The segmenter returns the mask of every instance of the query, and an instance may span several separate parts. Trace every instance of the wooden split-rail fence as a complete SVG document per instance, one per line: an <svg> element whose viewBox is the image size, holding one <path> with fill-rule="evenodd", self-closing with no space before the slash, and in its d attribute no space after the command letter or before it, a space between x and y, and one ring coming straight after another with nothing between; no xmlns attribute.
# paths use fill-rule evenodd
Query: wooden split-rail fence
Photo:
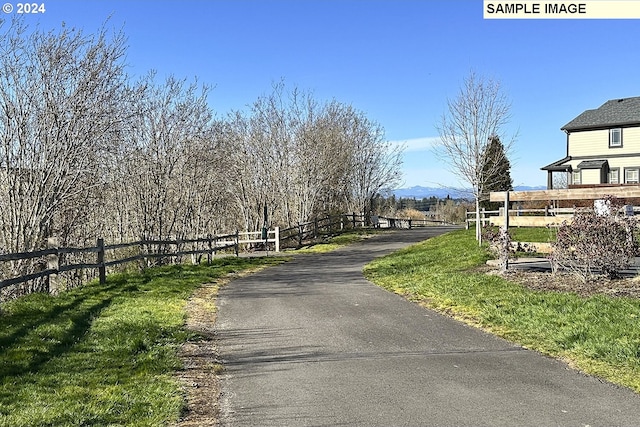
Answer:
<svg viewBox="0 0 640 427"><path fill-rule="evenodd" d="M292 245L300 247L306 241L315 239L322 235L342 232L346 229L353 229L368 226L375 228L412 229L412 228L439 225L448 225L443 221L427 219L416 219L391 217L372 215L368 217L362 214L354 213L341 215L330 216L299 224L295 226L281 230L281 241L283 245L291 246Z"/></svg>
<svg viewBox="0 0 640 427"><path fill-rule="evenodd" d="M594 210L598 200L604 201L610 195L620 200L639 199L640 195L640 185L597 185L592 187L528 191L512 191L490 192L490 202L501 202L505 205L496 211L481 211L479 219L481 226L489 225L508 228L513 227L558 227L565 223L570 223L577 212L587 208L559 208L553 206L560 201L594 201ZM514 248L527 247L541 253L549 253L553 250L551 244L536 242L512 242ZM522 209L519 202L531 202L530 201L547 202L547 206L543 209ZM624 214L631 216L640 214L640 207L631 205L624 205ZM467 211L466 225L467 229L477 222L476 211ZM513 203L518 202L514 208Z"/></svg>
<svg viewBox="0 0 640 427"><path fill-rule="evenodd" d="M209 263L217 253L224 251L232 251L237 257L241 245L256 243L274 244L276 252L280 250L279 227L272 230L267 230L266 237L262 231L252 232L239 232L223 235L213 235L201 238L191 239L157 240L144 240L127 243L112 244L106 245L103 238L98 238L96 246L86 247L57 247L56 238L49 238L48 243L49 248L37 251L7 254L0 255L0 262L17 261L42 258L46 259L46 268L40 271L16 277L0 280L0 289L13 285L43 278L50 280L60 273L74 270L93 269L97 270L100 283L105 283L107 268L118 265L142 260L146 262L154 258L173 258L194 255L206 255ZM66 254L78 255L78 254L95 253L95 262L72 263L62 265L59 260ZM137 254L121 258L108 260L107 254L115 250L137 249ZM189 247L196 249L183 249Z"/></svg>
<svg viewBox="0 0 640 427"><path fill-rule="evenodd" d="M223 235L210 235L205 237L189 239L143 240L126 243L106 244L103 238L98 238L95 246L85 247L58 247L56 238L49 238L46 249L30 252L0 254L0 263L32 260L41 266L34 272L14 277L0 279L0 290L31 281L44 280L49 291L55 292L57 276L66 272L82 270L94 270L101 283L105 283L108 268L127 263L142 262L146 267L153 259L176 260L186 256L191 256L201 261L204 256L209 264L215 256L221 252L238 256L243 246L258 245L266 249L270 247L276 252L285 247L299 247L322 236L333 235L347 230L369 226L379 228L411 228L444 223L439 221L374 216L368 217L358 213L351 213L320 218L283 229L277 228L252 232L236 232ZM74 262L73 259L80 259L84 262Z"/></svg>
<svg viewBox="0 0 640 427"><path fill-rule="evenodd" d="M613 196L619 199L640 199L640 186L635 185L609 186L600 185L591 187L548 190L499 192L490 192L490 202L507 202L506 206L497 211L481 211L480 219L481 225L488 225L503 226L507 224L511 227L534 227L559 226L565 221L569 222L580 208L558 208L553 206L555 202L561 201L594 200L601 200L608 196ZM515 202L532 202L530 201L547 202L548 206L543 209L524 209L510 205ZM470 224L476 222L476 216L475 211L468 211L466 222L468 228ZM634 215L640 213L640 207L628 206L625 209L628 215Z"/></svg>
<svg viewBox="0 0 640 427"><path fill-rule="evenodd" d="M564 221L572 218L576 211L576 208L559 208L550 206L543 209L521 209L517 208L509 210L509 222L510 226L521 227L543 227L549 225L558 225ZM492 225L497 226L503 226L505 217L504 208L497 210L488 210L482 209L480 212L480 222L482 226ZM476 211L466 211L466 229L476 222Z"/></svg>

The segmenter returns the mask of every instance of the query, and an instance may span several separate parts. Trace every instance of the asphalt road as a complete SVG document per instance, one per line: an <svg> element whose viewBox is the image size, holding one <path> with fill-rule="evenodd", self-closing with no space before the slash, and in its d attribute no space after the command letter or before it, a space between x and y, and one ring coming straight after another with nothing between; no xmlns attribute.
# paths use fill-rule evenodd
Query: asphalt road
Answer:
<svg viewBox="0 0 640 427"><path fill-rule="evenodd" d="M371 260L399 248L444 232L444 227L388 233L329 254L297 256L295 260L232 282L220 292L217 326L219 352L226 369L222 384L221 425L232 426L586 426L640 425L640 396L569 368L565 364L517 346L407 301L368 282L361 274L362 266Z"/></svg>

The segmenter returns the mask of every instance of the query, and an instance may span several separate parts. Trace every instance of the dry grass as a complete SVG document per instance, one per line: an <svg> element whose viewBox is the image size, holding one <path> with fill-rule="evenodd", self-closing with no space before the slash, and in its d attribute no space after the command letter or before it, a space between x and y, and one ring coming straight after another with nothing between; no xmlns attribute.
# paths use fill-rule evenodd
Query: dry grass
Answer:
<svg viewBox="0 0 640 427"><path fill-rule="evenodd" d="M224 372L224 367L215 344L215 325L217 312L216 301L219 289L235 278L242 277L258 271L268 266L259 266L236 273L231 273L213 283L204 284L195 291L189 299L185 308L187 315L186 326L188 330L197 334L198 339L189 341L182 345L179 355L184 366L178 375L186 394L186 409L177 426L183 427L217 426L220 411L219 404L221 392L220 377Z"/></svg>
<svg viewBox="0 0 640 427"><path fill-rule="evenodd" d="M553 274L549 272L537 272L527 271L511 270L502 276L508 280L518 283L522 286L532 290L541 291L572 292L583 297L587 297L600 294L613 297L621 297L640 298L640 277L632 277L616 279L611 279L604 277L598 277L597 280L585 283L577 276L573 274L560 272Z"/></svg>
<svg viewBox="0 0 640 427"><path fill-rule="evenodd" d="M183 370L179 372L179 378L186 392L187 410L178 425L182 427L193 426L213 426L217 423L219 411L218 403L220 394L220 388L218 376L221 363L217 357L217 350L214 343L214 326L216 318L216 309L214 303L218 293L219 284L206 284L196 290L189 300L186 307L187 315L186 325L189 330L197 333L200 338L196 341L189 341L181 347L179 355L184 364Z"/></svg>
<svg viewBox="0 0 640 427"><path fill-rule="evenodd" d="M427 218L425 214L415 209L410 208L408 209L398 210L394 217L403 218L410 218L413 220L423 220Z"/></svg>

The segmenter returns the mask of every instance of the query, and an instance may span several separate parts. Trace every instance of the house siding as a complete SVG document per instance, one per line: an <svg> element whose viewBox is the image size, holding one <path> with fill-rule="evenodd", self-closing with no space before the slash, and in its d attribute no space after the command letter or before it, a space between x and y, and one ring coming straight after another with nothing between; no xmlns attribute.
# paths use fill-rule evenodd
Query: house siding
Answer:
<svg viewBox="0 0 640 427"><path fill-rule="evenodd" d="M549 188L553 188L554 175L565 171L569 171L570 184L585 186L603 184L608 184L612 174L618 178L612 184L629 184L628 178L633 179L636 185L640 184L640 97L618 98L607 101L600 108L587 110L561 128L566 134L566 157L542 168L547 171L547 184ZM620 144L612 147L609 143L611 129L621 129Z"/></svg>
<svg viewBox="0 0 640 427"><path fill-rule="evenodd" d="M609 159L609 169L616 168L620 168L622 171L622 168L640 167L640 156L638 157L632 157L616 159Z"/></svg>
<svg viewBox="0 0 640 427"><path fill-rule="evenodd" d="M640 127L631 127L627 128L623 128L622 133L622 139L623 147L619 150L623 154L635 154L640 156Z"/></svg>
<svg viewBox="0 0 640 427"><path fill-rule="evenodd" d="M598 169L585 169L581 171L581 183L584 184L600 184L601 178L601 171Z"/></svg>
<svg viewBox="0 0 640 427"><path fill-rule="evenodd" d="M608 160L609 169L619 169L619 176L620 184L624 183L624 173L625 169L636 168L640 169L640 154L636 157L608 158L604 156L601 157ZM600 170L598 169L581 169L581 184L586 185L599 184L601 183ZM579 170L577 166L583 161L579 159L574 159L567 164L571 165L573 170Z"/></svg>
<svg viewBox="0 0 640 427"><path fill-rule="evenodd" d="M622 147L609 147L609 129L604 129L588 131L573 132L569 134L569 155L573 157L601 155L604 159L611 155L624 155L633 154L640 155L640 127L629 127L622 129Z"/></svg>
<svg viewBox="0 0 640 427"><path fill-rule="evenodd" d="M625 170L630 169L640 169L640 155L639 157L627 158L618 160L614 162L610 162L610 168L619 168L620 171L619 174L620 183L625 183Z"/></svg>
<svg viewBox="0 0 640 427"><path fill-rule="evenodd" d="M601 130L574 132L569 134L569 156L576 157L593 155L599 153L605 153L609 150L608 141L609 132L606 130ZM623 132L623 149L624 147L624 142L625 132Z"/></svg>

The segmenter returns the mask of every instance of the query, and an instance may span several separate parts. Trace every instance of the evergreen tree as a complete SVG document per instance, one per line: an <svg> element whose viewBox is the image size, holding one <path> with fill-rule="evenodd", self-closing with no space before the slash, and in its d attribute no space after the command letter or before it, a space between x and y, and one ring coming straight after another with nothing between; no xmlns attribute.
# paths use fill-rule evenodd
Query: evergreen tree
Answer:
<svg viewBox="0 0 640 427"><path fill-rule="evenodd" d="M497 210L501 207L501 203L489 202L490 192L513 190L513 181L510 174L510 163L506 155L503 145L498 136L492 136L483 157L482 175L485 181L484 189L479 206L488 210Z"/></svg>

